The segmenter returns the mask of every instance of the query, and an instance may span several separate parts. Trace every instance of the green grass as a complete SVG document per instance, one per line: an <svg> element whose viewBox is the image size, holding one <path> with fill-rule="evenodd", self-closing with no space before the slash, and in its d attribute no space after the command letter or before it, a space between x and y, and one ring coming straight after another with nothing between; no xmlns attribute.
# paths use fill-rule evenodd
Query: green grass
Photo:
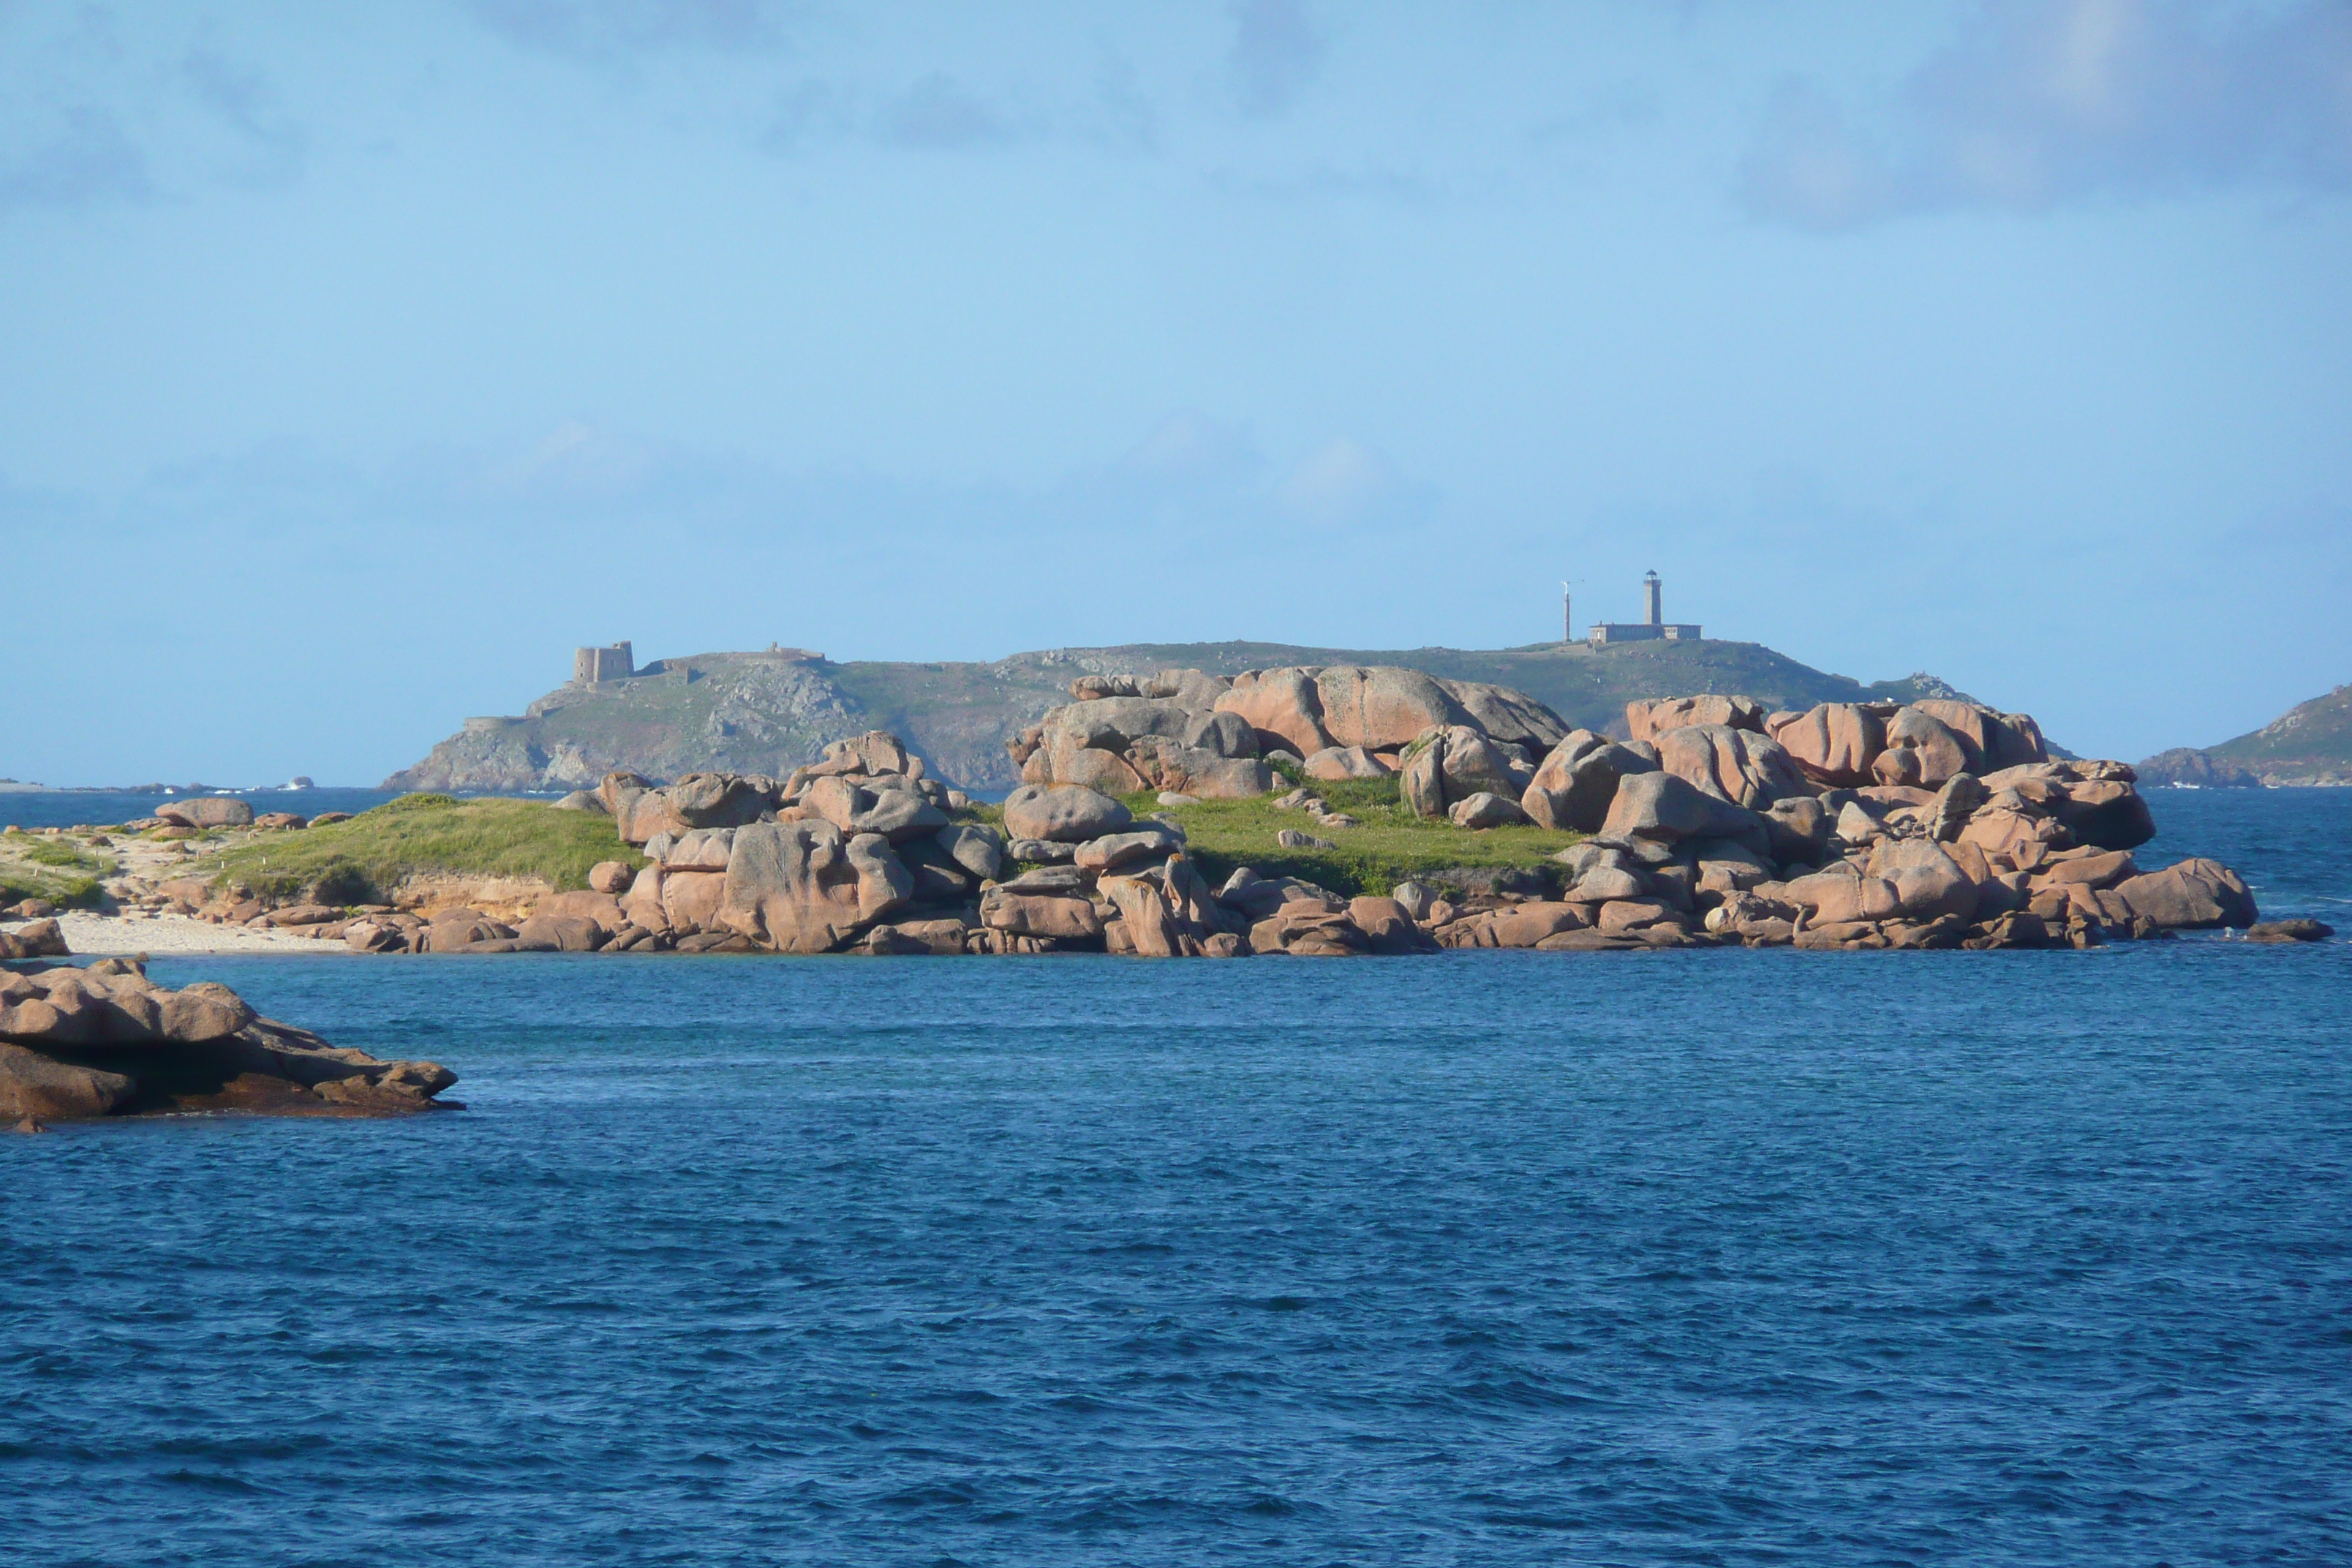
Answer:
<svg viewBox="0 0 2352 1568"><path fill-rule="evenodd" d="M559 890L585 888L588 871L599 861L616 860L641 867L645 858L618 840L611 818L528 801L491 798L459 801L446 795L417 795L402 797L340 824L266 837L191 868L216 887L240 881L260 894L281 899L305 893L332 903L385 901L398 883L413 874L543 879Z"/></svg>
<svg viewBox="0 0 2352 1568"><path fill-rule="evenodd" d="M11 904L36 897L67 908L93 906L100 900L101 878L113 869L113 862L103 855L55 839L14 837L0 841L0 904Z"/></svg>
<svg viewBox="0 0 2352 1568"><path fill-rule="evenodd" d="M1468 832L1443 819L1416 819L1403 806L1396 780L1313 782L1309 786L1335 810L1358 817L1360 826L1326 829L1302 811L1276 809L1272 803L1279 795L1242 801L1206 801L1192 805L1162 808L1150 791L1125 797L1138 816L1164 813L1183 826L1192 854L1214 882L1244 863L1267 875L1289 875L1348 894L1388 894L1397 883L1445 869L1507 867L1546 868L1554 853L1579 841L1578 834L1521 826ZM1289 827L1334 843L1331 851L1279 847L1275 835Z"/></svg>
<svg viewBox="0 0 2352 1568"><path fill-rule="evenodd" d="M43 840L32 844L18 852L24 859L44 867L89 872L100 872L110 868L110 864L99 855L59 840Z"/></svg>

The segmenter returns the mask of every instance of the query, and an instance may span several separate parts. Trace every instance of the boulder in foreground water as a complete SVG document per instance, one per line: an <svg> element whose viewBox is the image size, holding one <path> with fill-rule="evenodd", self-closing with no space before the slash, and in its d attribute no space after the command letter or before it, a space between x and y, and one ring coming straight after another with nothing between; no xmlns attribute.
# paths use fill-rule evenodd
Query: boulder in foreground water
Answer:
<svg viewBox="0 0 2352 1568"><path fill-rule="evenodd" d="M0 975L0 1120L46 1121L170 1112L229 1111L291 1115L393 1115L448 1107L435 1097L457 1081L456 1074L430 1061L389 1061L332 1046L311 1032L259 1016L228 987L203 982L174 991L152 984L139 962L109 958L86 967L64 966Z"/></svg>

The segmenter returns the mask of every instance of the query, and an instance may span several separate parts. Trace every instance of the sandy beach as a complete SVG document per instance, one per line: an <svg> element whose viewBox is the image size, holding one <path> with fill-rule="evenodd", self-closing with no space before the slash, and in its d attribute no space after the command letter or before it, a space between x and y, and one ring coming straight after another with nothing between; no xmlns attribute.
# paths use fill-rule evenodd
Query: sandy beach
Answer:
<svg viewBox="0 0 2352 1568"><path fill-rule="evenodd" d="M270 931L216 925L186 915L163 914L105 915L72 910L56 917L70 950L76 956L219 954L224 953L347 954L351 952L343 943L288 935Z"/></svg>

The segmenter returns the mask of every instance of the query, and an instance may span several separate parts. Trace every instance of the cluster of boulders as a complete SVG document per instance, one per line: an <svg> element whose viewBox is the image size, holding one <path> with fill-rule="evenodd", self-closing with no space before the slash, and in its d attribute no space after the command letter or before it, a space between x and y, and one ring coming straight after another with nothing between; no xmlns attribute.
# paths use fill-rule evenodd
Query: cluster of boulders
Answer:
<svg viewBox="0 0 2352 1568"><path fill-rule="evenodd" d="M1081 784L1118 795L1150 789L1203 798L1241 798L1266 794L1279 782L1270 763L1286 759L1317 780L1383 776L1397 773L1408 747L1433 728L1465 727L1527 765L1566 731L1566 725L1544 705L1503 687L1446 679L1396 667L1284 667L1224 678L1192 669L1169 669L1147 677L1090 676L1072 682L1073 699L1006 744L1026 784Z"/></svg>
<svg viewBox="0 0 2352 1568"><path fill-rule="evenodd" d="M1003 827L950 817L969 804L928 777L925 763L887 732L875 731L830 746L823 761L779 781L739 775L698 774L656 790L638 776L616 773L600 784L597 802L650 864L603 863L592 870L590 889L541 899L528 919L509 925L472 908L363 913L342 923L344 941L363 952L489 953L519 951L997 954L1091 951L1160 956L1238 956L1255 952L1403 952L1432 945L1392 899L1345 899L1307 882L1239 868L1213 888L1187 850L1184 830L1164 816L1138 820L1121 802L1084 784L1024 784L1003 803Z"/></svg>
<svg viewBox="0 0 2352 1568"><path fill-rule="evenodd" d="M130 1113L228 1110L285 1114L397 1115L451 1104L435 1098L457 1080L452 1072L429 1061L387 1061L332 1046L309 1031L264 1017L226 986L202 982L173 991L152 984L140 961L105 958L85 967L60 964L0 972L0 1119L23 1125Z"/></svg>
<svg viewBox="0 0 2352 1568"><path fill-rule="evenodd" d="M2153 835L2153 823L2126 764L2053 760L2032 719L1957 700L1822 704L1804 712L1769 712L1745 697L1709 696L1628 704L1623 742L1580 730L1565 735L1528 776L1475 734L1453 730L1423 737L1408 753L1403 791L1416 813L1447 812L1467 826L1522 823L1593 835L1560 856L1570 881L1556 901L1585 918L1567 929L1626 938L1664 928L1675 942L1703 932L1720 940L1822 947L2091 945L2112 934L2147 936L2179 928L2254 925L2253 898L2233 871L2204 859L2143 874L2128 852Z"/></svg>

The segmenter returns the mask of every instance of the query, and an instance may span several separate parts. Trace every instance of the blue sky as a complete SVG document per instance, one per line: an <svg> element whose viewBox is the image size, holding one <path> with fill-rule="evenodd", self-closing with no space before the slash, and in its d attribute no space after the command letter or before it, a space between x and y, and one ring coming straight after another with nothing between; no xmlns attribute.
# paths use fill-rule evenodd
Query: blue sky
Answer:
<svg viewBox="0 0 2352 1568"><path fill-rule="evenodd" d="M643 657L785 642L845 658L974 659L1036 647L1237 637L1360 646L1504 646L1557 636L1559 579L1579 580L1580 620L1633 616L1642 570L1666 576L1669 614L1867 680L1927 668L2088 750L2129 757L2242 731L2352 674L2352 12L2338 0L1556 4L825 6L737 0L498 0L392 6L0 4L0 539L11 568L0 773L64 784L175 777L372 783L477 713L511 711L564 678L572 644L631 637Z"/></svg>

